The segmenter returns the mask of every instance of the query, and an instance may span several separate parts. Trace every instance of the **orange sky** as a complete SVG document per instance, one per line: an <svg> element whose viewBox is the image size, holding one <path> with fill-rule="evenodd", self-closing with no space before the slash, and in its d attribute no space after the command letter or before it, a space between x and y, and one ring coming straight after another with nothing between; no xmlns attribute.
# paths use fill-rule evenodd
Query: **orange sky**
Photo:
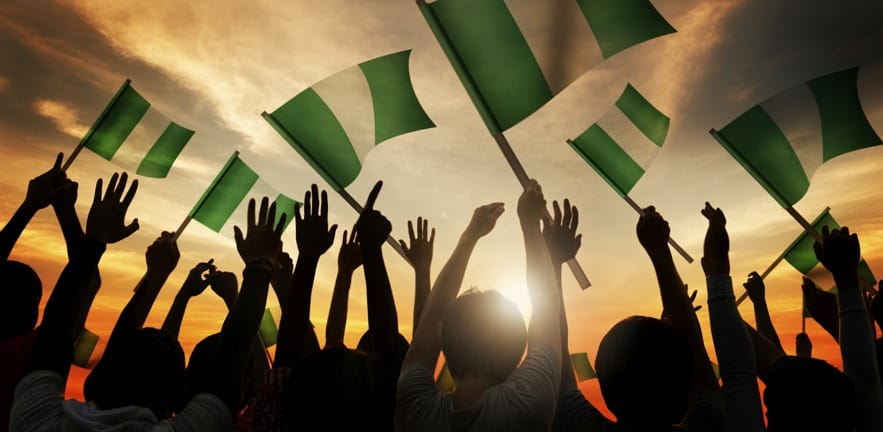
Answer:
<svg viewBox="0 0 883 432"><path fill-rule="evenodd" d="M298 198L311 183L324 183L257 114L273 109L314 82L361 61L398 50L413 48L411 67L416 93L438 127L393 139L370 153L360 177L348 190L360 201L378 178L386 182L377 206L394 224L393 236L406 237L406 220L423 215L439 230L432 275L440 269L477 204L504 200L508 210L496 229L476 250L464 283L502 291L528 313L520 235L513 211L519 187L412 1L351 1L153 2L147 7L131 2L68 1L51 2L6 1L0 6L0 141L8 169L0 170L0 220L7 220L23 197L28 179L46 170L58 151L70 151L126 77L164 115L198 132L165 180L144 179L130 214L140 218L141 231L109 249L100 266L104 283L86 325L105 339L144 268L143 251L161 230L174 230L234 148L278 190ZM673 120L665 146L631 195L640 205L654 204L671 223L673 237L698 260L706 223L698 211L707 199L728 212L733 274L739 281L752 270L763 271L801 229L706 132L721 127L755 103L796 83L867 60L883 46L883 5L873 1L818 5L792 0L771 3L760 0L657 0L653 2L679 32L627 50L585 74L544 108L506 133L528 172L540 180L549 199L568 197L580 208L584 246L578 256L594 286L582 292L568 276L564 278L573 352L586 351L593 360L601 336L617 321L632 314L658 316L661 308L653 271L634 234L635 213L564 144L607 111L628 81ZM864 256L878 275L883 275L880 173L883 168L883 149L871 148L841 157L820 168L806 197L795 206L810 220L827 205L837 219L861 235ZM220 268L240 273L242 265L230 239L192 223L180 240L181 263L154 306L147 325L159 326L188 270L195 263L213 257ZM44 302L65 261L64 244L50 210L35 217L12 256L35 267L44 282ZM785 349L793 353L794 336L800 329L800 274L783 263L767 279L769 305ZM225 311L220 300L208 293L190 302L180 340L186 351L220 327ZM397 302L402 333L410 338L413 275L408 265L387 248L386 255ZM113 173L115 166L85 151L68 172L81 183L79 209L84 216L95 178ZM336 267L333 252L320 263L311 315L321 341ZM346 342L354 346L367 324L361 272L354 280ZM814 323L806 323L816 355L840 366L838 346ZM685 282L700 292L697 302L706 303L701 266L675 258ZM343 228L353 225L357 215L337 196L331 196L331 218ZM69 393L78 396L84 371L74 368ZM706 309L698 312L713 359ZM595 381L582 386L593 402L600 403ZM286 239L286 250L296 254L292 230ZM752 323L751 307L742 306L743 316ZM868 114L880 121L883 109ZM270 308L279 311L271 295Z"/></svg>

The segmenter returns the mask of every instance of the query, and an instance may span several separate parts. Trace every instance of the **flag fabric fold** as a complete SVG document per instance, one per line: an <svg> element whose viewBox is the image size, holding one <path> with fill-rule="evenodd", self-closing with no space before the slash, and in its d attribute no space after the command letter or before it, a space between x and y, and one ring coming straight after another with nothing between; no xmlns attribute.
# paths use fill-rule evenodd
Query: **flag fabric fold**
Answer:
<svg viewBox="0 0 883 432"><path fill-rule="evenodd" d="M269 308L265 309L265 310L260 323L259 330L260 337L265 347L270 347L276 344L278 340L278 328L274 318Z"/></svg>
<svg viewBox="0 0 883 432"><path fill-rule="evenodd" d="M573 368L580 382L592 379L597 377L595 372L589 361L587 353L583 352L584 353L573 353L570 355Z"/></svg>
<svg viewBox="0 0 883 432"><path fill-rule="evenodd" d="M369 60L335 74L301 92L271 113L263 113L264 117L285 140L335 189L343 189L356 179L369 151L386 140L407 133L435 126L418 101L411 82L409 67L410 49Z"/></svg>
<svg viewBox="0 0 883 432"><path fill-rule="evenodd" d="M83 368L89 367L89 362L100 338L97 334L85 328L84 328L75 344L74 351L74 356L72 362L73 365Z"/></svg>
<svg viewBox="0 0 883 432"><path fill-rule="evenodd" d="M165 178L178 156L192 137L195 132L170 121L160 113L142 96L133 88L127 80L101 114L81 141L81 145L126 170L145 177L158 178Z"/></svg>
<svg viewBox="0 0 883 432"><path fill-rule="evenodd" d="M584 73L607 58L632 46L676 31L659 13L649 0L598 0L530 1L494 0L439 0L431 3L417 1L428 23L492 134L505 131L536 111Z"/></svg>

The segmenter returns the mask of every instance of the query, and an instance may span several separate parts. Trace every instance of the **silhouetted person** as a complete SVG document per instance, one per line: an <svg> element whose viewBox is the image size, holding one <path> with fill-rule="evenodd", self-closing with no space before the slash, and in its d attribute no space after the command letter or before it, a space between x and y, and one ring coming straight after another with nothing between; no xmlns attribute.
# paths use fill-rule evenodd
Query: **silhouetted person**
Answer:
<svg viewBox="0 0 883 432"><path fill-rule="evenodd" d="M846 432L856 430L857 401L855 392L847 376L824 360L786 356L777 361L766 383L763 399L767 409L768 432L810 432L817 431Z"/></svg>

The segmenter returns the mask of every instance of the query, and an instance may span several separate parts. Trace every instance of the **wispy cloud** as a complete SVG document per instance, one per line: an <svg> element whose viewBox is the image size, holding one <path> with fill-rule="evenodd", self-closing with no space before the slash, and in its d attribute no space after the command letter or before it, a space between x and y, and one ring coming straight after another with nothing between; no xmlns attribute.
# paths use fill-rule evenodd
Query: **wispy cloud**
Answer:
<svg viewBox="0 0 883 432"><path fill-rule="evenodd" d="M89 128L79 122L78 115L76 111L71 107L61 102L48 99L38 99L32 104L37 113L51 120L58 130L67 134L73 137L79 138L83 136L87 133Z"/></svg>

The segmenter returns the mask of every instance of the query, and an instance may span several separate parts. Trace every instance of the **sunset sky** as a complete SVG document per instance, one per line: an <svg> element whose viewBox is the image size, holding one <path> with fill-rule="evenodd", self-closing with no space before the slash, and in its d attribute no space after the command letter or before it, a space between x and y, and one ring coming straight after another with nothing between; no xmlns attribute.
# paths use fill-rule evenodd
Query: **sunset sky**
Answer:
<svg viewBox="0 0 883 432"><path fill-rule="evenodd" d="M494 232L478 245L463 284L501 291L530 314L524 282L524 254L514 208L520 189L413 0L314 1L10 1L0 2L0 140L5 169L0 170L0 220L7 221L24 197L28 180L49 168L57 152L71 152L125 78L165 116L197 132L166 179L143 179L129 216L139 218L141 229L132 237L108 248L101 265L103 284L86 324L103 338L99 351L144 269L143 251L164 230L175 230L234 149L278 191L300 198L311 183L328 186L258 114L274 109L315 82L364 60L411 48L411 76L418 97L437 127L392 139L371 152L358 179L347 190L361 202L377 179L386 182L376 207L392 221L394 237L407 238L406 221L423 215L438 230L432 276L440 270L477 205L505 201L507 210ZM594 285L582 292L568 273L564 278L571 352L586 351L593 360L601 337L614 323L630 315L658 316L662 310L653 270L634 233L637 214L565 144L608 111L628 81L672 121L665 146L630 196L642 206L655 205L671 224L672 235L697 261L691 265L675 257L683 278L705 304L704 278L699 261L706 222L699 212L706 199L727 212L733 276L738 287L751 270L763 271L802 229L709 134L757 103L791 86L826 73L864 64L881 54L883 43L883 4L877 1L825 2L742 0L653 0L655 6L678 31L626 50L587 72L542 109L505 133L529 174L541 182L548 201L567 197L580 209L583 246L577 257ZM796 209L810 220L828 205L839 222L860 233L863 255L878 276L883 276L883 189L883 148L875 147L845 155L822 166ZM152 309L147 325L159 327L186 273L196 263L213 257L219 268L240 274L243 266L229 234L219 235L193 222L180 238L181 262ZM44 283L44 303L66 260L64 243L51 210L44 210L30 223L12 256L35 267ZM801 324L800 274L783 262L767 280L768 302L785 349L792 353ZM204 337L219 330L226 309L209 291L189 304L180 339L186 353ZM386 247L385 255L397 303L401 333L410 339L413 302L413 272L407 263ZM335 273L339 238L320 263L310 315L322 342ZM79 212L84 221L95 180L119 168L85 150L67 173L80 184ZM368 325L361 269L354 278L346 342L353 347ZM840 367L839 347L817 324L806 322L816 355ZM358 216L337 194L330 193L331 221L348 230ZM880 103L866 109L877 132L883 136L883 78L871 86ZM74 368L67 393L78 396L85 370ZM699 313L710 355L714 358L705 307ZM600 404L596 380L582 385L592 401ZM293 228L285 236L285 250L296 254ZM754 322L748 302L740 308L747 321ZM279 305L271 294L269 305L278 318Z"/></svg>

